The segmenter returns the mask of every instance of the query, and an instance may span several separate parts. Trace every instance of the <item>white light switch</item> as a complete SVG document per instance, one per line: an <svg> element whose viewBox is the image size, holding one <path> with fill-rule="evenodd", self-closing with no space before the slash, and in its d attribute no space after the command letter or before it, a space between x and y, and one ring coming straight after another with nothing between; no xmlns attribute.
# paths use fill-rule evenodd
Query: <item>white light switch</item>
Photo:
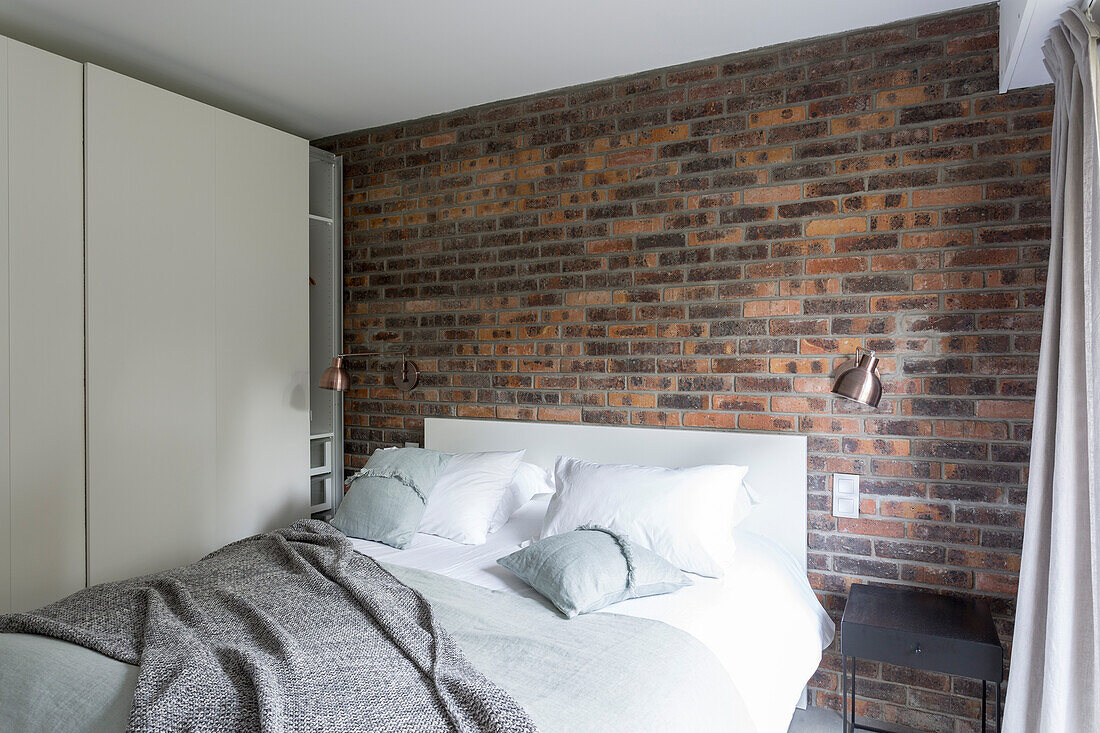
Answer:
<svg viewBox="0 0 1100 733"><path fill-rule="evenodd" d="M833 513L835 517L859 518L859 476L854 474L833 474Z"/></svg>

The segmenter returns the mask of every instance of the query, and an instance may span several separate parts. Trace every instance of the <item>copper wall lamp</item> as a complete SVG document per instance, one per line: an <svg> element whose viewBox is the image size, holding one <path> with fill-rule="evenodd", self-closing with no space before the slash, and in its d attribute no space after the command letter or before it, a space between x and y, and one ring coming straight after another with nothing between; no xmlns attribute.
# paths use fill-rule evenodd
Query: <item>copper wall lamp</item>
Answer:
<svg viewBox="0 0 1100 733"><path fill-rule="evenodd" d="M319 384L320 388L344 392L350 387L350 377L343 365L343 359L348 358L366 356L397 356L392 352L366 352L341 354L334 357L331 365L322 373ZM400 353L401 362L395 365L391 372L394 384L401 392L408 392L416 387L419 377L419 370L415 363L406 359L404 353Z"/></svg>
<svg viewBox="0 0 1100 733"><path fill-rule="evenodd" d="M880 360L875 355L874 351L861 347L857 349L855 364L841 371L834 383L832 393L840 397L873 407L877 407L882 396L882 385L877 370L877 366Z"/></svg>

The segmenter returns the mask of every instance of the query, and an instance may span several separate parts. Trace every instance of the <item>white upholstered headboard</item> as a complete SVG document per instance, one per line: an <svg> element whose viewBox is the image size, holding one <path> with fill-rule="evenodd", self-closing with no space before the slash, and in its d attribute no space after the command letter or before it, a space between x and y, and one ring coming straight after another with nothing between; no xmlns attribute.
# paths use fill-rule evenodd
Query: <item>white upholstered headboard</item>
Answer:
<svg viewBox="0 0 1100 733"><path fill-rule="evenodd" d="M806 473L807 441L805 436L674 429L584 425L552 423L443 418L425 418L425 447L451 453L526 449L525 461L552 468L557 456L562 455L606 463L680 467L708 464L732 464L749 466L747 480L760 501L742 527L770 538L790 553L805 572L807 559L807 494Z"/></svg>

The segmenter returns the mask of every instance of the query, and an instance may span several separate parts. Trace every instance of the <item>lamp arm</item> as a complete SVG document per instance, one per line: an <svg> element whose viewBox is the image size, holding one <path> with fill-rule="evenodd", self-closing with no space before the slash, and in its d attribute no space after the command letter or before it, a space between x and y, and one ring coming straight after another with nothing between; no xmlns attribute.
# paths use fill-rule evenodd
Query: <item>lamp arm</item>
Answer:
<svg viewBox="0 0 1100 733"><path fill-rule="evenodd" d="M419 370L415 362L408 360L404 352L383 351L385 352L362 352L338 354L333 360L333 364L322 376L321 388L328 388L347 389L348 377L341 365L342 359L363 356L376 356L401 357L400 367L395 369L393 373L394 384L400 390L406 393L414 389L419 379ZM341 379L344 385L342 388L326 386L326 379L333 384L339 384ZM334 376L329 377L330 371Z"/></svg>
<svg viewBox="0 0 1100 733"><path fill-rule="evenodd" d="M378 355L389 356L401 356L403 366L407 358L406 357L404 352L357 352L353 353L336 354L337 358L346 358L362 356L374 356Z"/></svg>
<svg viewBox="0 0 1100 733"><path fill-rule="evenodd" d="M401 359L401 373L407 373L407 361L405 353L403 352L359 352L355 353L339 354L336 358L347 358L361 356L395 356L400 355Z"/></svg>

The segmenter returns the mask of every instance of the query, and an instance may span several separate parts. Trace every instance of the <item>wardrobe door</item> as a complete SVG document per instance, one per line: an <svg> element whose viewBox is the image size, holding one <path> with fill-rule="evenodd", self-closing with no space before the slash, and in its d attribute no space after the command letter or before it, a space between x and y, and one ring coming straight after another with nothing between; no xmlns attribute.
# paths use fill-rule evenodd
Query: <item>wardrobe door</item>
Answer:
<svg viewBox="0 0 1100 733"><path fill-rule="evenodd" d="M3 289L0 298L0 613L36 609L85 586L85 522L83 356L82 68L79 64L8 39L0 38L0 281Z"/></svg>
<svg viewBox="0 0 1100 733"><path fill-rule="evenodd" d="M217 398L217 544L223 544L309 516L308 146L306 141L225 112L216 113L216 242L215 246Z"/></svg>
<svg viewBox="0 0 1100 733"><path fill-rule="evenodd" d="M0 614L11 613L11 545L10 524L11 475L10 466L10 372L9 327L10 302L8 196L9 169L8 158L8 67L7 60L10 41L0 36L0 284L3 288L0 298Z"/></svg>
<svg viewBox="0 0 1100 733"><path fill-rule="evenodd" d="M16 611L32 609L54 601L85 586L85 485L83 355L83 72L81 64L11 40L7 49L8 159L9 314L8 339L9 352L11 607Z"/></svg>
<svg viewBox="0 0 1100 733"><path fill-rule="evenodd" d="M87 368L89 584L119 579L195 561L216 546L216 366L215 343L215 109L94 66L86 66Z"/></svg>

